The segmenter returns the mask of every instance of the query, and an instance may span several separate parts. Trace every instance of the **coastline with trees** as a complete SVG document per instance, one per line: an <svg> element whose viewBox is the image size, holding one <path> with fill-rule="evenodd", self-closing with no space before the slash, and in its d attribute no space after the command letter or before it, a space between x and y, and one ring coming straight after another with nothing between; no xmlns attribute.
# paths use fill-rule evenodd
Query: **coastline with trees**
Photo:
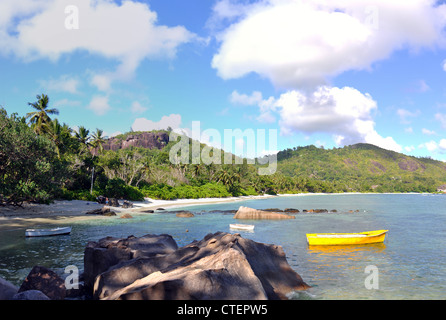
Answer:
<svg viewBox="0 0 446 320"><path fill-rule="evenodd" d="M271 175L257 175L257 165L248 164L245 158L241 164L172 164L169 160L169 151L176 142L168 140L169 130L146 132L130 132L113 137L113 141L126 142L131 139L137 143L127 143L126 148L116 147L112 151L107 143L111 140L104 136L101 129L90 130L81 125L75 130L65 123L60 123L55 116L59 114L58 110L50 107L50 98L42 93L35 102L28 103L32 110L23 117L15 113L8 115L5 109L0 108L0 204L20 206L23 202L49 203L56 199L95 201L99 195L121 199L140 201L146 197L165 200L180 199L219 198L243 196L307 193L374 192L437 192L438 188L446 183L446 163L428 158L415 158L366 144L360 144L327 150L313 146L297 147L280 151L277 155L278 165L277 172ZM148 147L138 146L138 139L153 138L157 143Z"/></svg>

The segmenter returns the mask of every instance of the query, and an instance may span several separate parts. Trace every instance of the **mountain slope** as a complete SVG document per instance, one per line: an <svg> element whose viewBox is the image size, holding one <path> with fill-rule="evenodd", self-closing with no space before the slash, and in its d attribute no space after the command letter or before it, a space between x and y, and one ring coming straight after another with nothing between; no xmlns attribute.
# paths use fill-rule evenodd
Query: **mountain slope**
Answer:
<svg viewBox="0 0 446 320"><path fill-rule="evenodd" d="M373 145L361 143L349 146L327 150L313 146L299 147L278 152L278 171L287 176L299 176L324 181L335 182L347 185L349 189L361 191L435 191L442 184L446 183L446 163L428 158L418 158L383 149Z"/></svg>

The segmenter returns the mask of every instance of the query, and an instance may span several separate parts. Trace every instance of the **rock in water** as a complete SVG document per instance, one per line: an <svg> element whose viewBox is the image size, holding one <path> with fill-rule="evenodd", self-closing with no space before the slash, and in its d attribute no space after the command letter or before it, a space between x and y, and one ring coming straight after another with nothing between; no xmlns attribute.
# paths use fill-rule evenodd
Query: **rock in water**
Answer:
<svg viewBox="0 0 446 320"><path fill-rule="evenodd" d="M35 266L30 272L22 284L18 292L19 293L30 290L36 290L40 291L52 300L62 300L65 298L66 294L65 282L53 271L45 267L39 266Z"/></svg>
<svg viewBox="0 0 446 320"><path fill-rule="evenodd" d="M86 214L95 215L112 216L116 216L116 213L110 210L110 208L106 206L104 206L104 207L86 212Z"/></svg>
<svg viewBox="0 0 446 320"><path fill-rule="evenodd" d="M196 216L191 212L187 211L182 211L177 213L176 212L176 217L188 218Z"/></svg>
<svg viewBox="0 0 446 320"><path fill-rule="evenodd" d="M123 239L119 238L108 237L101 239L97 242L88 242L84 252L84 283L87 288L92 288L96 277L118 263L141 257L150 257L159 254L165 254L173 252L178 248L174 239L169 235L146 235L138 238L133 236L128 237Z"/></svg>
<svg viewBox="0 0 446 320"><path fill-rule="evenodd" d="M236 219L265 219L272 220L291 219L295 219L295 217L294 216L281 213L266 211L259 210L247 207L241 206L240 207L234 217Z"/></svg>
<svg viewBox="0 0 446 320"><path fill-rule="evenodd" d="M109 201L108 205L114 207L120 207L120 205L117 199L113 198L110 198Z"/></svg>
<svg viewBox="0 0 446 320"><path fill-rule="evenodd" d="M50 298L40 291L36 290L28 290L15 294L12 298L12 300L51 300Z"/></svg>
<svg viewBox="0 0 446 320"><path fill-rule="evenodd" d="M8 281L0 277L0 300L10 300L18 291L20 289Z"/></svg>
<svg viewBox="0 0 446 320"><path fill-rule="evenodd" d="M94 286L94 297L107 300L148 299L227 299L231 300L280 299L286 299L287 294L295 290L303 290L310 288L294 270L288 264L282 247L275 245L267 245L243 238L238 234L218 232L208 235L200 241L195 241L190 244L170 252L143 256L117 262L106 270L97 274ZM86 253L85 260L89 260ZM112 249L115 245L106 250Z"/></svg>
<svg viewBox="0 0 446 320"><path fill-rule="evenodd" d="M125 200L124 201L122 207L122 208L126 209L129 208L133 208L133 203L129 201Z"/></svg>

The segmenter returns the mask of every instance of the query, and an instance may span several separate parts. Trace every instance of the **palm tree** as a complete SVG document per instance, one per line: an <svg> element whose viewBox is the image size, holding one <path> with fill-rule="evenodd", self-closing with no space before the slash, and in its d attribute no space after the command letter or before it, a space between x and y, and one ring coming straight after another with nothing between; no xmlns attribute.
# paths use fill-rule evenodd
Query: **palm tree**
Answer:
<svg viewBox="0 0 446 320"><path fill-rule="evenodd" d="M232 174L226 169L224 169L222 168L218 173L218 177L217 182L222 182L226 187L231 186L234 182L234 178Z"/></svg>
<svg viewBox="0 0 446 320"><path fill-rule="evenodd" d="M49 124L51 122L51 118L48 116L54 114L58 116L59 112L56 108L48 109L49 99L48 95L43 94L35 96L38 100L33 103L27 103L31 106L37 111L27 113L26 118L30 118L30 123L31 123L36 134L40 134L44 132L44 128L45 124Z"/></svg>
<svg viewBox="0 0 446 320"><path fill-rule="evenodd" d="M93 148L98 148L98 152L101 153L102 153L104 149L103 146L104 142L105 144L105 140L103 136L102 137L103 132L104 131L97 128L95 132L92 135L92 140L91 144Z"/></svg>
<svg viewBox="0 0 446 320"><path fill-rule="evenodd" d="M90 146L89 139L90 141L89 130L84 127L85 126L80 126L77 132L75 132L75 136L78 141L79 142L81 147L80 149L80 153L82 153L88 151L88 147Z"/></svg>
<svg viewBox="0 0 446 320"><path fill-rule="evenodd" d="M47 123L46 122L43 126L44 131L51 141L53 141L55 145L56 152L58 156L59 160L60 158L60 147L62 146L63 142L63 130L64 130L63 126L59 123L58 119L55 119Z"/></svg>
<svg viewBox="0 0 446 320"><path fill-rule="evenodd" d="M89 134L89 130L84 127L85 126L80 126L77 132L75 132L75 135L78 141L83 145L87 146L90 139Z"/></svg>
<svg viewBox="0 0 446 320"><path fill-rule="evenodd" d="M201 164L195 164L193 167L193 173L195 177L199 176L201 173L203 169L203 165Z"/></svg>

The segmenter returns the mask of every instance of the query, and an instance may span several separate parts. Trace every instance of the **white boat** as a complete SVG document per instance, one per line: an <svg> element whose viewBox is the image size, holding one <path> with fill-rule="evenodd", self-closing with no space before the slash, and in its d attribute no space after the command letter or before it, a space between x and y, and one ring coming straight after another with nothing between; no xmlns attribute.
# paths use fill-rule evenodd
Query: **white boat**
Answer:
<svg viewBox="0 0 446 320"><path fill-rule="evenodd" d="M28 237L32 237L53 236L70 234L71 230L71 227L55 227L57 228L45 229L26 229L25 232L25 236Z"/></svg>
<svg viewBox="0 0 446 320"><path fill-rule="evenodd" d="M233 229L248 231L253 231L254 229L254 225L240 224L230 224L230 228Z"/></svg>

